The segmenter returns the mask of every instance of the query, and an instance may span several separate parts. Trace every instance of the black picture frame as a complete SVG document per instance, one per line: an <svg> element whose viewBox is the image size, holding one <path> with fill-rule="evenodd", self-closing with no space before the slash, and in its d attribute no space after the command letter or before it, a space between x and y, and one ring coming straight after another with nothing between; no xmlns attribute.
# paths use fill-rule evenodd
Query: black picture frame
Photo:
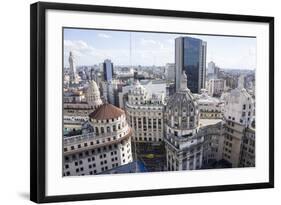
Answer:
<svg viewBox="0 0 281 205"><path fill-rule="evenodd" d="M30 10L30 111L30 200L39 203L85 200L91 200L117 198L161 195L180 194L206 192L253 189L270 188L274 188L274 17L239 15L182 11L149 9L90 5L57 3L38 2L31 5ZM254 183L234 185L234 184L215 186L211 186L184 188L178 188L151 190L101 193L77 194L71 195L46 196L46 179L45 152L46 130L45 126L46 106L46 95L45 91L46 87L45 73L46 75L45 60L46 10L49 9L58 10L75 11L129 14L159 16L202 19L229 20L237 21L258 22L267 23L269 27L269 112L269 181L261 183Z"/></svg>

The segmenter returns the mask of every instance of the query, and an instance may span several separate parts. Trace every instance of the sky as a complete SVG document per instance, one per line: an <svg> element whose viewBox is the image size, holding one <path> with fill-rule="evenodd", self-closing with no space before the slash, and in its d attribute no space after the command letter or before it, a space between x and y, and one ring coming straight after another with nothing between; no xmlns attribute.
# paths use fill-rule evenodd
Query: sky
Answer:
<svg viewBox="0 0 281 205"><path fill-rule="evenodd" d="M106 59L111 59L114 65L136 65L149 66L154 65L159 66L163 66L167 63L174 63L175 59L175 38L182 36L188 36L198 38L207 42L207 62L214 61L216 65L222 68L247 69L255 69L256 65L256 38L221 36L193 35L144 32L112 31L108 30L82 29L76 29L64 28L64 62L65 66L69 66L68 61L69 52L72 51L77 65L92 65L101 63Z"/></svg>

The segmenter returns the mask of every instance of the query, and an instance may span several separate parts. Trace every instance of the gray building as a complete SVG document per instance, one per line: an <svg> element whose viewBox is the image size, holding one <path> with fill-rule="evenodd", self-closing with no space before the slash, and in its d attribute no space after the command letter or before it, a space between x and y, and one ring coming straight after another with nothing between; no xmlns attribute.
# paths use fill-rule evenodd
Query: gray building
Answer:
<svg viewBox="0 0 281 205"><path fill-rule="evenodd" d="M176 74L175 78L176 82L176 91L178 91L180 87L180 81L182 72L183 70L187 76L188 80L187 88L188 87L192 93L199 93L202 88L205 88L206 72L206 55L207 43L199 39L188 37L180 37L175 39L175 54Z"/></svg>

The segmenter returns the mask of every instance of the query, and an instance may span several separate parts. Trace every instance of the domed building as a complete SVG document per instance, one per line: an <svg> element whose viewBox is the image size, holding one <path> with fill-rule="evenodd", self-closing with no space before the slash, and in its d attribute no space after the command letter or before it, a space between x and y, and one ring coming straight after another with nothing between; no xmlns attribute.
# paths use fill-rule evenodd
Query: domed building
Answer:
<svg viewBox="0 0 281 205"><path fill-rule="evenodd" d="M65 138L64 141L64 160L65 164L64 171L64 176L75 175L86 175L97 174L129 163L133 161L131 147L131 140L132 132L126 120L125 112L122 110L110 104L107 103L100 106L88 116L89 118L87 130L82 133L84 134Z"/></svg>
<svg viewBox="0 0 281 205"><path fill-rule="evenodd" d="M86 122L89 118L88 119L89 114L102 104L102 102L100 96L100 92L98 87L95 81L91 80L93 81L90 81L87 89L83 91L83 96L85 95L86 96L86 100L81 101L77 102L64 102L63 107L64 105L64 132L68 134L72 133L74 131L81 130L81 125Z"/></svg>
<svg viewBox="0 0 281 205"><path fill-rule="evenodd" d="M199 112L197 103L189 89L187 87L187 76L183 72L181 79L180 89L171 97L167 103L166 110L166 129L165 142L167 162L167 169L172 171L177 170L186 170L197 169L201 168L202 164L202 151L203 153L202 144L204 141L204 137L197 135L199 127Z"/></svg>
<svg viewBox="0 0 281 205"><path fill-rule="evenodd" d="M100 97L100 92L98 87L95 81L93 80L91 80L87 89L86 96L87 103L91 106L92 109L94 109L101 105L102 103L102 101Z"/></svg>

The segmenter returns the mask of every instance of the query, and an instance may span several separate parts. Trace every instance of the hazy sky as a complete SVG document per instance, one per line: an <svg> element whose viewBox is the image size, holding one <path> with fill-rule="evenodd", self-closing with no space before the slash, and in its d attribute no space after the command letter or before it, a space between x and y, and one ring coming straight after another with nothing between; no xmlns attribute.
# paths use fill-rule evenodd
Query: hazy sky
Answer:
<svg viewBox="0 0 281 205"><path fill-rule="evenodd" d="M68 66L68 61L69 51L72 50L76 58L77 65L89 65L98 64L104 61L104 59L111 59L115 65L158 65L162 66L168 63L174 63L175 56L175 41L174 39L180 36L189 36L202 39L207 42L207 62L214 61L219 67L226 68L255 69L256 65L256 38L236 37L226 37L218 36L196 35L171 34L161 33L136 32L114 31L81 29L64 29L64 60L65 66ZM130 34L131 36L131 55L130 52Z"/></svg>

